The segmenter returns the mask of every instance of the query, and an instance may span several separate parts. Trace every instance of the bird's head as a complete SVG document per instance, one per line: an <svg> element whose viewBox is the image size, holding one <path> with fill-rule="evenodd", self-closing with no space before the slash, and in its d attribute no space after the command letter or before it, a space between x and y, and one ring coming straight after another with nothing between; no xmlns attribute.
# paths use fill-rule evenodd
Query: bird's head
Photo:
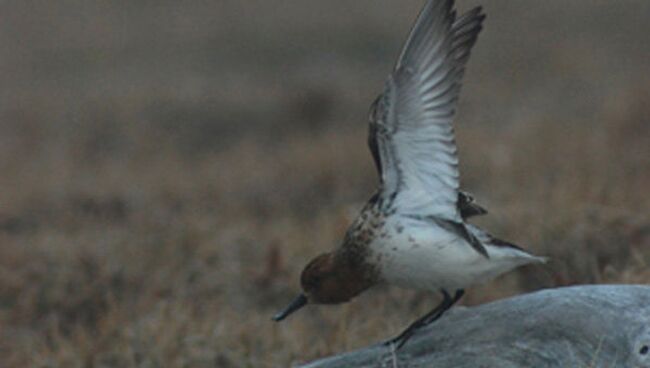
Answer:
<svg viewBox="0 0 650 368"><path fill-rule="evenodd" d="M322 254L312 259L302 271L300 280L303 292L296 297L286 308L274 316L273 320L280 321L309 303L318 304L336 304L346 302L366 289L372 284L365 275L363 268L355 265L347 259L332 252Z"/></svg>

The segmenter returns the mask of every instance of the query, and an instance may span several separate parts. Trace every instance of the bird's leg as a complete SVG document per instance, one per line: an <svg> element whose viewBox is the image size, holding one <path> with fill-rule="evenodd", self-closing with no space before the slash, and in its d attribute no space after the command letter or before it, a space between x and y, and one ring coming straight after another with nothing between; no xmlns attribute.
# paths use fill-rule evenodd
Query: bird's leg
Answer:
<svg viewBox="0 0 650 368"><path fill-rule="evenodd" d="M440 318L443 314L445 312L453 306L457 302L461 299L464 294L464 289L458 289L454 294L453 298L445 291L443 290L444 299L443 301L447 300L448 302L446 306L436 315L432 315L430 319L428 319L423 322L423 327L431 323Z"/></svg>
<svg viewBox="0 0 650 368"><path fill-rule="evenodd" d="M404 331L394 338L393 338L385 342L386 345L398 344L397 349L399 349L412 335L417 329L425 325L426 320L433 316L440 313L443 308L445 301L441 302L441 303L428 313L418 319L409 325Z"/></svg>
<svg viewBox="0 0 650 368"><path fill-rule="evenodd" d="M441 303L429 312L415 321L404 330L401 334L394 338L389 340L384 344L388 345L397 344L396 350L402 347L415 332L416 330L433 322L439 318L459 300L464 295L464 290L460 289L456 291L453 299L446 290L442 290L443 298Z"/></svg>

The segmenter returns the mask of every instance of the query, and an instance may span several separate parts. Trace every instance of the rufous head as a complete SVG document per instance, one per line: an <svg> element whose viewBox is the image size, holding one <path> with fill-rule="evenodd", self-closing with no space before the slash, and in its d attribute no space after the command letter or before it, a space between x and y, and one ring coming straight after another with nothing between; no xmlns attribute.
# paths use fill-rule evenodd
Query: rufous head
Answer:
<svg viewBox="0 0 650 368"><path fill-rule="evenodd" d="M325 253L318 256L308 263L301 273L301 285L303 292L282 311L272 318L276 321L281 321L289 315L309 303L320 304L336 304L346 302L366 289L372 284L365 275L367 274L361 265L354 264L344 257L338 256L334 253Z"/></svg>

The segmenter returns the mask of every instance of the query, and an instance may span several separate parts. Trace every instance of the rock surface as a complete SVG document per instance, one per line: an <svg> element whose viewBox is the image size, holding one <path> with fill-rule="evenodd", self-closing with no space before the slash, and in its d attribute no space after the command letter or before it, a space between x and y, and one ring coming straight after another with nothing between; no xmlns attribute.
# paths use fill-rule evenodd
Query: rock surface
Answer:
<svg viewBox="0 0 650 368"><path fill-rule="evenodd" d="M650 286L630 285L590 285L549 289L469 308L461 307L454 308L432 325L420 331L399 351L393 352L390 347L380 344L305 364L303 368L369 367L453 367L457 368L586 367L650 367Z"/></svg>

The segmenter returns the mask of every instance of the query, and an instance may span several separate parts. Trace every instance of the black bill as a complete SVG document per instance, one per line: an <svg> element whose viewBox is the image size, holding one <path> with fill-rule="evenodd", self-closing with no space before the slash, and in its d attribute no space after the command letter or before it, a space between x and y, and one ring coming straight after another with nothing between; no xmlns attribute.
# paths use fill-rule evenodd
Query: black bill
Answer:
<svg viewBox="0 0 650 368"><path fill-rule="evenodd" d="M300 294L297 298L292 301L284 310L278 313L271 318L275 321L281 321L289 315L302 307L307 304L307 298L304 294Z"/></svg>

